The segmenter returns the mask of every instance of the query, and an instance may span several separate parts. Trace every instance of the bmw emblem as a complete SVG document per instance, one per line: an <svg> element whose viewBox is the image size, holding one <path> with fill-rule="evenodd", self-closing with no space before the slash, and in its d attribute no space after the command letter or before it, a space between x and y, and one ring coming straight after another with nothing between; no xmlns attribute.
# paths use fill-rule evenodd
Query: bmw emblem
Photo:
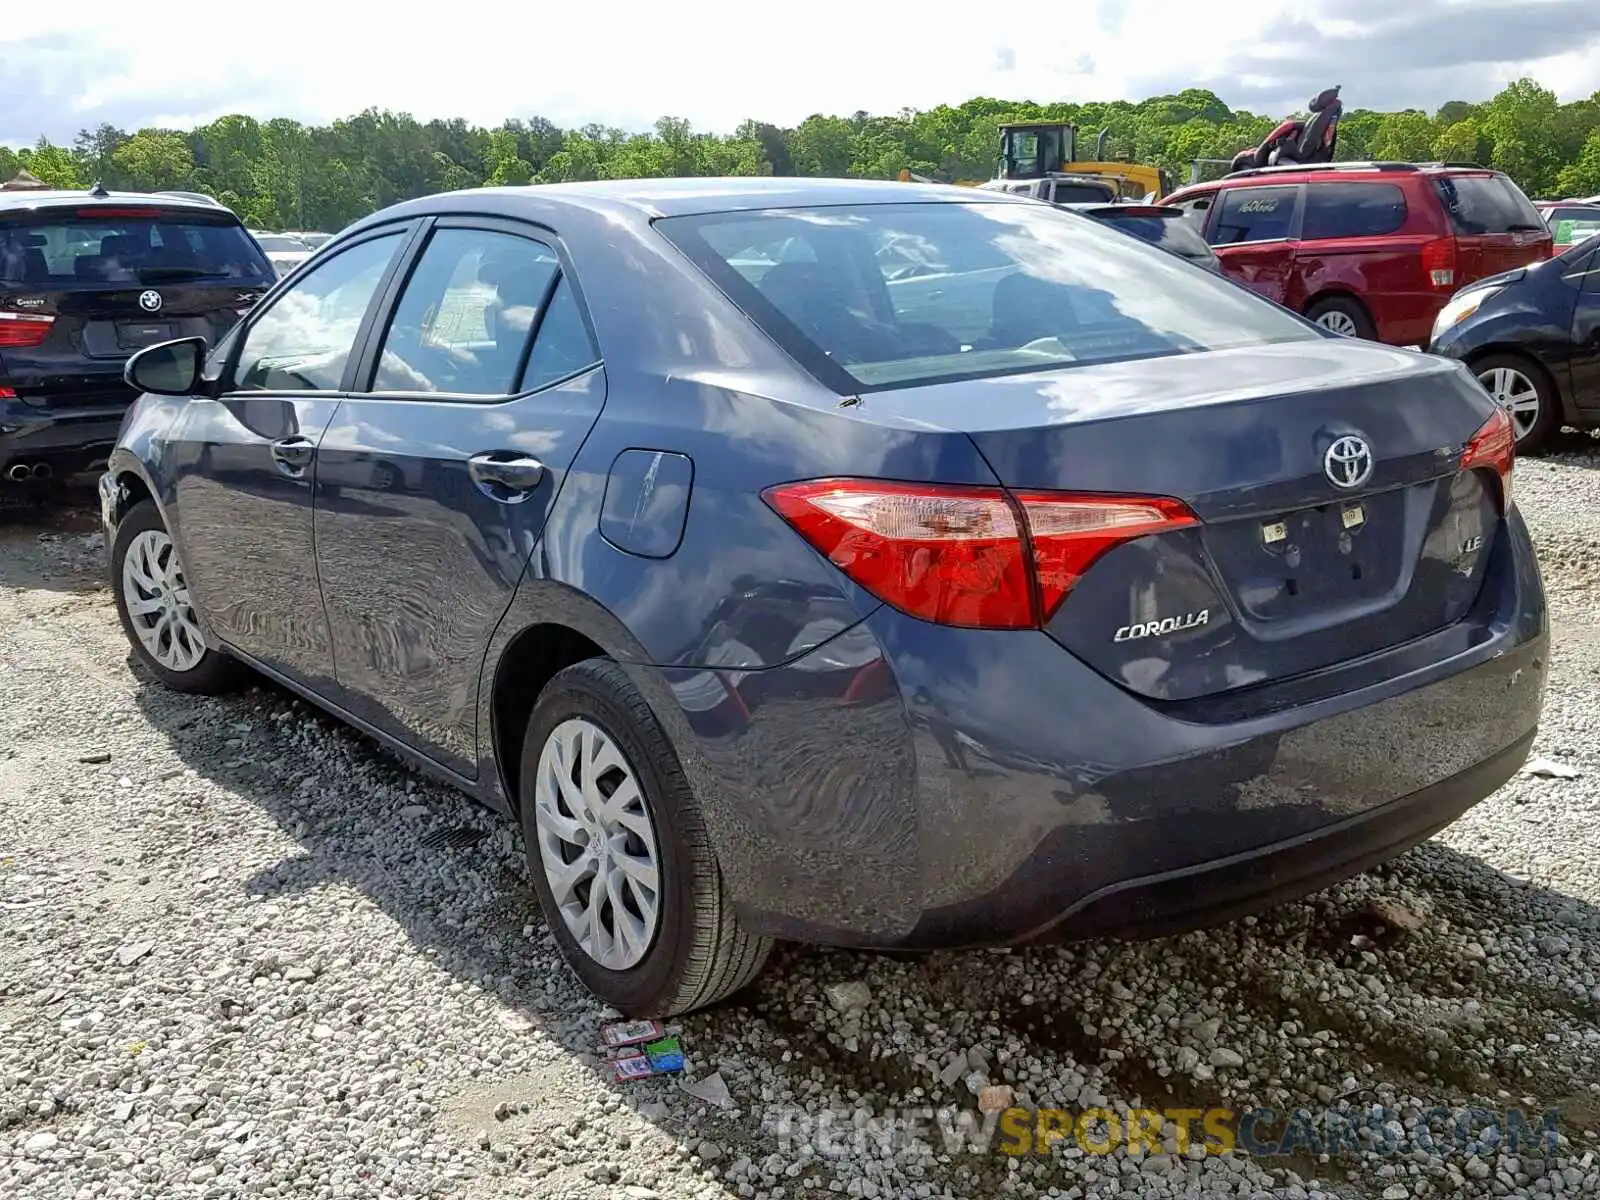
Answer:
<svg viewBox="0 0 1600 1200"><path fill-rule="evenodd" d="M157 312L163 307L163 299L160 293L154 290L145 290L138 296L138 303L141 309L151 313Z"/></svg>
<svg viewBox="0 0 1600 1200"><path fill-rule="evenodd" d="M1343 489L1353 489L1367 482L1373 471L1375 463L1370 447L1362 438L1352 435L1346 435L1335 439L1326 452L1324 458L1325 474L1334 486Z"/></svg>

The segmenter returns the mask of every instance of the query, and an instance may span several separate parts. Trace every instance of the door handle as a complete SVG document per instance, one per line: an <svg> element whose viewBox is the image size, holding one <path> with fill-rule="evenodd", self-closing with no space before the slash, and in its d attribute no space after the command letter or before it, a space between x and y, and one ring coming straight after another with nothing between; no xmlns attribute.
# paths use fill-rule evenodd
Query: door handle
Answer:
<svg viewBox="0 0 1600 1200"><path fill-rule="evenodd" d="M273 442L271 446L272 457L283 468L293 473L303 471L313 460L316 450L315 442L299 434Z"/></svg>
<svg viewBox="0 0 1600 1200"><path fill-rule="evenodd" d="M545 465L536 458L504 452L487 452L474 455L467 460L470 477L481 486L491 486L515 493L527 493L536 489L545 477Z"/></svg>

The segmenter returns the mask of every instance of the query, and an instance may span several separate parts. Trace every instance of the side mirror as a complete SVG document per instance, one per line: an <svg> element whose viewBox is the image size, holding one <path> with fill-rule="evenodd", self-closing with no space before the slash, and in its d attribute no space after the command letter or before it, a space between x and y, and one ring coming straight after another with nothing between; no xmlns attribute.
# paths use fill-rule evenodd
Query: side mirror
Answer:
<svg viewBox="0 0 1600 1200"><path fill-rule="evenodd" d="M189 396L199 391L201 369L205 360L207 345L205 338L196 336L153 345L138 352L129 359L124 369L124 380L138 392L169 396Z"/></svg>

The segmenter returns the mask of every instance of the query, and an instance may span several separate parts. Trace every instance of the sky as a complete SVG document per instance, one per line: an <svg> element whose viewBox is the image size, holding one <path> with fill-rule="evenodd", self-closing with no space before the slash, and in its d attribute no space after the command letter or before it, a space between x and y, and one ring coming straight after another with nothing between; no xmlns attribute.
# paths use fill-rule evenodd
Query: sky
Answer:
<svg viewBox="0 0 1600 1200"><path fill-rule="evenodd" d="M383 6L352 0L279 0L244 13L221 5L167 6L75 0L71 3L10 5L0 28L0 144L31 144L41 133L60 143L103 121L131 130L146 126L187 128L233 112L322 123L372 106L493 126L508 117L543 116L565 127L595 122L640 131L663 115L686 117L699 129L729 132L746 116L790 126L812 113L893 112L986 95L1039 101L1136 100L1193 86L1212 88L1228 105L1279 117L1299 110L1317 90L1341 83L1347 108L1437 108L1448 99L1483 100L1513 79L1530 74L1569 102L1600 90L1600 0L1268 0L1223 6L1174 0L1016 0L997 8L931 4L806 0L802 4L684 0L671 4L608 0L569 5Z"/></svg>

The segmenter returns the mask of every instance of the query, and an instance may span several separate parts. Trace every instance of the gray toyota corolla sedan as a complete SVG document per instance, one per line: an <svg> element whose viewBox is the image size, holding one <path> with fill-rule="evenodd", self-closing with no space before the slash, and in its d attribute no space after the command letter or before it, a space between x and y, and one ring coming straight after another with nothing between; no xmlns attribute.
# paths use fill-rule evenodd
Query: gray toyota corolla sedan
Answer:
<svg viewBox="0 0 1600 1200"><path fill-rule="evenodd" d="M214 692L250 666L522 823L534 888L565 957L593 992L631 1014L669 1014L712 1002L752 979L776 938L900 949L970 946L1055 935L1154 935L1218 921L1322 887L1420 842L1503 783L1524 759L1539 716L1548 653L1544 598L1528 534L1511 501L1512 439L1507 416L1459 364L1327 334L1228 281L1086 218L997 193L899 184L771 179L622 182L466 191L407 202L357 223L271 292L215 347L194 338L144 350L128 368L139 391L101 487L117 604L139 664L171 688Z"/></svg>

